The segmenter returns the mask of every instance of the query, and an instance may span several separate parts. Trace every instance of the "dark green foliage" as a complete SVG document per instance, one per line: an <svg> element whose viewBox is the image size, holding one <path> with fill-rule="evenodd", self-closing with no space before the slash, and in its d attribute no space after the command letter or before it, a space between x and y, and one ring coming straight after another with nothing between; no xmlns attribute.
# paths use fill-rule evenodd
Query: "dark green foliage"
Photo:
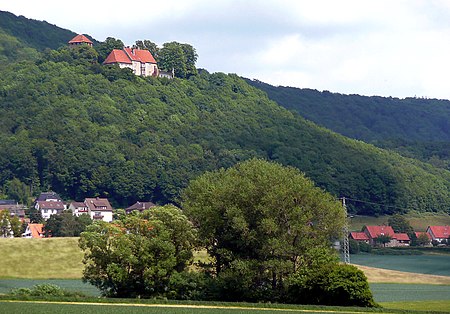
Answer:
<svg viewBox="0 0 450 314"><path fill-rule="evenodd" d="M45 222L44 226L44 230L47 237L77 237L93 222L89 215L85 214L78 217L73 215L71 211L66 211L62 213L57 215L51 215L49 219Z"/></svg>
<svg viewBox="0 0 450 314"><path fill-rule="evenodd" d="M29 296L46 297L86 297L85 293L78 292L68 291L56 285L52 284L44 283L46 284L38 284L32 287L31 289L27 288L19 288L11 290L10 295L17 296L25 297Z"/></svg>
<svg viewBox="0 0 450 314"><path fill-rule="evenodd" d="M384 234L380 234L382 235L378 235L375 239L374 237L375 244L376 243L385 247L387 243L389 243L392 239L392 237L388 235Z"/></svg>
<svg viewBox="0 0 450 314"><path fill-rule="evenodd" d="M290 281L289 291L291 303L352 306L371 307L376 306L365 275L361 270L352 265L345 265L333 263L319 265L312 268L299 271L294 278Z"/></svg>
<svg viewBox="0 0 450 314"><path fill-rule="evenodd" d="M197 70L195 66L198 56L196 52L195 48L188 44L181 44L177 42L171 42L169 43L164 43L162 48L158 52L158 66L163 70L170 71L174 70L176 77L183 78L188 78L193 75L197 74Z"/></svg>
<svg viewBox="0 0 450 314"><path fill-rule="evenodd" d="M359 242L353 239L349 239L349 250L350 254L358 254L360 251Z"/></svg>
<svg viewBox="0 0 450 314"><path fill-rule="evenodd" d="M388 225L392 227L395 233L406 233L410 234L414 231L412 227L408 221L404 216L397 214L389 217L388 221Z"/></svg>
<svg viewBox="0 0 450 314"><path fill-rule="evenodd" d="M68 199L82 199L88 196L107 196L117 205L125 206L144 199L160 203L176 202L180 192L191 179L206 171L231 166L240 161L255 157L262 157L299 168L319 186L336 196L342 195L375 203L387 204L391 207L361 203L348 205L351 212L371 214L397 213L398 208L422 211L446 211L450 206L450 172L442 171L359 142L353 141L321 128L278 106L237 76L220 73L209 74L205 71L186 80L167 80L135 77L129 70L102 66L94 61L96 54L92 48L82 47L72 50L64 48L48 52L37 64L29 62L15 63L4 66L0 80L0 151L0 186L16 178L34 191L52 189Z"/></svg>
<svg viewBox="0 0 450 314"><path fill-rule="evenodd" d="M16 178L13 179L8 181L7 181L4 186L4 192L7 197L7 198L12 199L19 203L27 205L30 205L29 202L31 195L31 191L30 186L27 185Z"/></svg>
<svg viewBox="0 0 450 314"><path fill-rule="evenodd" d="M318 248L328 248L332 240L338 237L344 223L344 212L338 201L318 188L297 169L257 159L251 159L226 170L206 173L191 182L183 195L183 208L199 230L199 237L213 260L212 265L215 276L216 298L227 301L268 301L283 300L286 279L298 269L304 267L304 259L306 251L313 247Z"/></svg>
<svg viewBox="0 0 450 314"><path fill-rule="evenodd" d="M372 246L369 244L364 242L360 242L359 244L359 248L360 252L370 253L372 250Z"/></svg>
<svg viewBox="0 0 450 314"><path fill-rule="evenodd" d="M115 297L147 297L162 296L168 291L172 275L178 271L183 272L192 259L192 251L195 240L195 232L192 226L180 210L172 206L153 208L151 212L130 215L112 224L101 221L89 226L86 232L81 233L80 246L85 252L84 263L83 280L92 284L101 290L103 294Z"/></svg>
<svg viewBox="0 0 450 314"><path fill-rule="evenodd" d="M56 49L68 43L77 33L55 26L45 21L39 21L26 18L22 16L16 16L10 12L0 11L0 29L6 33L17 38L21 42L32 48L42 51L47 48Z"/></svg>
<svg viewBox="0 0 450 314"><path fill-rule="evenodd" d="M368 97L356 95L343 95L326 91L320 92L316 90L287 87L277 87L255 80L247 80L248 83L266 92L270 98L286 108L297 112L309 120L346 136L372 143L380 147L395 150L405 156L419 159L430 163L437 167L444 168L450 170L450 102L446 100L415 98L397 99L399 98Z"/></svg>
<svg viewBox="0 0 450 314"><path fill-rule="evenodd" d="M98 61L99 63L103 63L107 57L111 52L114 49L120 49L120 50L124 48L124 44L120 39L116 39L112 37L108 37L105 41L98 44L95 48L98 54Z"/></svg>

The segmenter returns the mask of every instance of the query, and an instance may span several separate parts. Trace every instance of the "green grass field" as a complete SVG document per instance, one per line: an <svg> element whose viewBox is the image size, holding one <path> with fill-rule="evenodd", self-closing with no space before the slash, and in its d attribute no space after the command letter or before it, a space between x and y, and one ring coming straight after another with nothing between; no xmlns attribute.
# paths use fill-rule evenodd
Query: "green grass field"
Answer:
<svg viewBox="0 0 450 314"><path fill-rule="evenodd" d="M409 301L405 302L385 302L380 304L387 309L407 310L422 311L432 311L442 313L450 312L450 301Z"/></svg>
<svg viewBox="0 0 450 314"><path fill-rule="evenodd" d="M426 274L435 275L450 276L450 255L438 255L434 254L414 255L409 256L407 255L385 255L363 254L356 254L350 256L351 263L361 265L379 268L395 270L407 272Z"/></svg>
<svg viewBox="0 0 450 314"><path fill-rule="evenodd" d="M109 314L120 313L153 313L176 314L194 313L231 314L268 313L266 314L301 313L364 313L373 312L396 313L397 311L378 309L354 308L320 307L309 306L279 305L241 304L207 305L203 304L199 305L191 304L130 304L96 303L68 304L65 302L39 302L17 301L12 302L4 301L0 301L0 308L3 313L25 313L30 314L39 313L66 313L70 314L89 313Z"/></svg>
<svg viewBox="0 0 450 314"><path fill-rule="evenodd" d="M82 261L83 254L78 245L78 238L59 238L37 239L15 238L5 238L0 240L0 251L3 257L8 257L0 259L0 278L20 278L37 279L41 278L45 279L52 278L81 278L83 266Z"/></svg>

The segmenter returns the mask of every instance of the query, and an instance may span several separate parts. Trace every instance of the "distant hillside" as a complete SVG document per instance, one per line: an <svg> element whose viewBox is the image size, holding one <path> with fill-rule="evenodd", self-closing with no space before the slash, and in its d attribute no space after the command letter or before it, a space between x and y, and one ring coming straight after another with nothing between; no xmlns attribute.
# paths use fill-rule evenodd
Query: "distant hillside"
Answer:
<svg viewBox="0 0 450 314"><path fill-rule="evenodd" d="M47 22L30 19L22 16L17 16L9 12L0 11L0 30L9 35L13 36L23 44L42 52L46 48L56 49L61 46L66 45L68 41L77 34L69 30L58 27Z"/></svg>
<svg viewBox="0 0 450 314"><path fill-rule="evenodd" d="M231 166L237 162L256 156L272 160L301 169L320 186L337 196L343 195L368 202L390 205L384 206L368 203L352 203L351 211L370 215L410 210L427 211L448 211L450 207L450 172L436 169L428 165L346 138L307 121L272 102L260 91L250 86L236 75L210 74L204 71L188 80L165 80L125 75L127 71L102 67L89 59L93 55L85 51L76 57L53 50L36 63L12 64L5 67L0 78L0 152L0 186L16 178L36 190L51 189L71 199L80 200L87 196L108 196L115 204L125 206L137 200L151 200L157 202L176 202L180 191L191 179L208 170Z"/></svg>
<svg viewBox="0 0 450 314"><path fill-rule="evenodd" d="M406 156L420 159L441 167L450 169L450 100L408 98L404 99L379 97L370 97L355 95L345 95L314 90L280 86L276 87L256 80L246 80L249 84L266 92L270 98L282 106L290 110L294 110L307 119L348 137L365 141L381 147L393 149Z"/></svg>

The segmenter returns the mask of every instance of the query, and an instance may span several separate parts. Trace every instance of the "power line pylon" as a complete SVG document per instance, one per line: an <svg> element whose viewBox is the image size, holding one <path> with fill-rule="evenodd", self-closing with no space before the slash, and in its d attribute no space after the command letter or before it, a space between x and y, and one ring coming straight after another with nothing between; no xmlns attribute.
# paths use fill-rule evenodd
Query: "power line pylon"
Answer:
<svg viewBox="0 0 450 314"><path fill-rule="evenodd" d="M345 197L342 197L342 204L344 209L345 215L345 221L343 231L343 251L344 263L346 264L350 264L349 235L348 215Z"/></svg>

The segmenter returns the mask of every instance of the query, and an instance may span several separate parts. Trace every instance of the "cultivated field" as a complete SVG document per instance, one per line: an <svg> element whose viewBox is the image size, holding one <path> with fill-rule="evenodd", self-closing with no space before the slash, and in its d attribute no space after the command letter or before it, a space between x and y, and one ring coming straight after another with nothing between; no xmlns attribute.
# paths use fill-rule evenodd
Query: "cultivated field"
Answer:
<svg viewBox="0 0 450 314"><path fill-rule="evenodd" d="M81 278L83 266L82 262L83 254L78 246L78 238L53 238L37 239L15 238L4 238L0 240L0 250L2 257L0 260L0 278L25 278L29 279L68 278Z"/></svg>

